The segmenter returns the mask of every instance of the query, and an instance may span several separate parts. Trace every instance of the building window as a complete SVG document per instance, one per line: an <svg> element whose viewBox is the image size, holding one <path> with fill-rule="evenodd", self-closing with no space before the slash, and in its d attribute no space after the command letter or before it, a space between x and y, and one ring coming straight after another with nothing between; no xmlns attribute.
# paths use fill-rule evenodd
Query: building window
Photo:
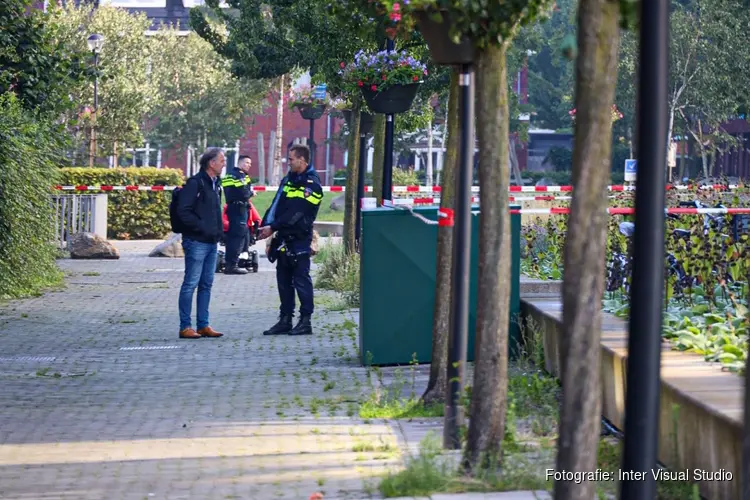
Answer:
<svg viewBox="0 0 750 500"><path fill-rule="evenodd" d="M128 148L124 149L117 159L117 167L152 167L161 168L162 152L156 145L151 145L149 142L144 147L138 148ZM110 167L114 167L114 157L110 157Z"/></svg>

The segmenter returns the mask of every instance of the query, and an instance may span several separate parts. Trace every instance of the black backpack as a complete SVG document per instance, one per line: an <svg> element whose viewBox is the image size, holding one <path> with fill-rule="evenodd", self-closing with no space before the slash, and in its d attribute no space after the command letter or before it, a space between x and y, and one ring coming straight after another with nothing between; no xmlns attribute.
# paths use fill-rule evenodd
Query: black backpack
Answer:
<svg viewBox="0 0 750 500"><path fill-rule="evenodd" d="M183 186L175 187L172 193L169 210L171 229L173 233L180 234L184 232L186 228L180 219L177 213L177 207L180 194L185 185L184 183ZM199 179L202 189L203 183L202 179ZM196 199L200 196L200 191L199 189Z"/></svg>

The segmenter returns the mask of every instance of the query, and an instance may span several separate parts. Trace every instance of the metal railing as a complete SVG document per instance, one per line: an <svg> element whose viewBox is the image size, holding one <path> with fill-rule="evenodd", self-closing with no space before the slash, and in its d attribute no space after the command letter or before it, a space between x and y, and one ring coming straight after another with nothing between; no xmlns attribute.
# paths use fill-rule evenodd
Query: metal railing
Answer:
<svg viewBox="0 0 750 500"><path fill-rule="evenodd" d="M75 234L81 232L92 232L93 226L93 217L96 195L82 194L63 194L61 195L52 195L51 200L54 217L53 223L55 232L54 241L59 248L66 248L71 237Z"/></svg>

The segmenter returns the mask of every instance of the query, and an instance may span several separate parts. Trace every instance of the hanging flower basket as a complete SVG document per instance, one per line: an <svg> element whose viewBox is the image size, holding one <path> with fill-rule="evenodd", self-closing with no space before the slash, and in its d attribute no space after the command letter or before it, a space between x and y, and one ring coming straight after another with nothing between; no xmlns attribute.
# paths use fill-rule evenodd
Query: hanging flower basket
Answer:
<svg viewBox="0 0 750 500"><path fill-rule="evenodd" d="M397 114L407 112L411 107L421 83L421 82L405 85L401 84L393 85L381 90L374 87L362 87L363 96L370 110L375 113L386 114Z"/></svg>
<svg viewBox="0 0 750 500"><path fill-rule="evenodd" d="M307 104L295 104L303 119L308 120L316 120L322 117L325 111L327 106L324 104L311 105Z"/></svg>
<svg viewBox="0 0 750 500"><path fill-rule="evenodd" d="M445 11L430 13L426 11L415 11L413 14L416 19L419 30L426 42L430 51L431 58L435 64L444 65L451 65L468 64L474 61L475 50L473 44L468 38L464 37L459 44L454 43L450 36L451 24ZM442 22L434 18L435 14L442 18Z"/></svg>
<svg viewBox="0 0 750 500"><path fill-rule="evenodd" d="M368 134L372 129L374 122L375 117L371 114L366 112L360 112L360 134ZM343 110L344 117L348 125L352 124L351 123L352 114L351 110Z"/></svg>
<svg viewBox="0 0 750 500"><path fill-rule="evenodd" d="M353 86L360 88L370 110L375 113L392 114L407 112L411 106L420 85L428 73L425 64L416 59L407 52L385 51L369 54L360 51L355 56L354 62L342 68L342 77Z"/></svg>

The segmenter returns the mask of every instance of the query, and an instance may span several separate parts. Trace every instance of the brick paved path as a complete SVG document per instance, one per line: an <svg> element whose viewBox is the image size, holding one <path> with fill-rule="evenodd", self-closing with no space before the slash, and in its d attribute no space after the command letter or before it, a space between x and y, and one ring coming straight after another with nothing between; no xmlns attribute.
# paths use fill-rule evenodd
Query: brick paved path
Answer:
<svg viewBox="0 0 750 500"><path fill-rule="evenodd" d="M227 335L223 339L177 340L177 296L183 269L182 260L148 258L141 253L124 253L119 261L60 261L68 276L66 289L37 298L0 304L0 499L277 499L307 499L311 492L323 491L326 498L367 498L384 468L399 463L396 434L390 426L356 418L356 403L371 392L365 370L356 361L356 332L352 313L331 312L320 307L315 315L316 336L263 338L261 332L276 320L278 301L272 269L264 260L261 273L244 276L216 275L211 309L213 326Z"/></svg>

